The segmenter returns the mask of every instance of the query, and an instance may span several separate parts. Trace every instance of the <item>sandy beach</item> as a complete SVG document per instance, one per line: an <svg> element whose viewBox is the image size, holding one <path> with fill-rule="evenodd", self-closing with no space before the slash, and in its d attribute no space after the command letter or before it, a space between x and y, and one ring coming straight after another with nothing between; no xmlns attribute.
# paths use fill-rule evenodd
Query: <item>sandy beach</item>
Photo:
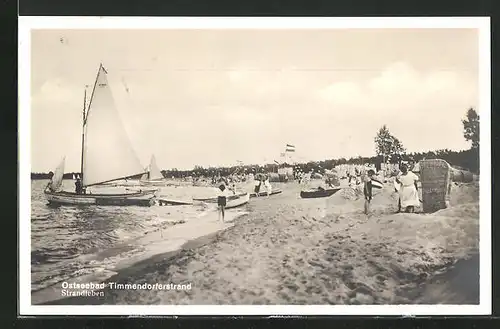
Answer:
<svg viewBox="0 0 500 329"><path fill-rule="evenodd" d="M105 297L74 297L58 301L58 304L271 304L411 304L415 303L456 304L479 304L479 264L478 260L479 222L478 183L453 184L450 208L431 214L396 214L397 196L389 184L374 196L371 216L363 215L363 196L359 189L346 188L329 198L315 199L299 199L300 186L293 183L282 186L284 193L275 196L252 199L248 207L248 213L236 219L234 224L223 231L201 236L173 252L122 269L107 281L141 284L191 283L193 289L182 291L140 290L105 290Z"/></svg>

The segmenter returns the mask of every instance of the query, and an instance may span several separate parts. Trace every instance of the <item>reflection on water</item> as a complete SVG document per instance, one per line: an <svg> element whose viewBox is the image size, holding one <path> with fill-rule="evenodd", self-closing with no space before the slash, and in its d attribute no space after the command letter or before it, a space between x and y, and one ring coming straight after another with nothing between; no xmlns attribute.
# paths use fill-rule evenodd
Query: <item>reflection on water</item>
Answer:
<svg viewBox="0 0 500 329"><path fill-rule="evenodd" d="M189 206L171 207L129 207L69 206L55 207L49 206L43 194L43 190L48 181L43 180L36 180L32 182L31 248L32 290L38 290L74 276L90 273L99 269L99 264L94 261L88 262L91 255L110 248L120 248L124 241L129 241L161 226L173 225L180 220L189 220L200 216L204 209ZM177 199L190 200L193 196L200 197L213 194L212 189L188 187L177 188L171 187L160 190L160 194ZM65 190L73 189L73 181L64 181ZM127 251L131 248L124 246L123 252Z"/></svg>

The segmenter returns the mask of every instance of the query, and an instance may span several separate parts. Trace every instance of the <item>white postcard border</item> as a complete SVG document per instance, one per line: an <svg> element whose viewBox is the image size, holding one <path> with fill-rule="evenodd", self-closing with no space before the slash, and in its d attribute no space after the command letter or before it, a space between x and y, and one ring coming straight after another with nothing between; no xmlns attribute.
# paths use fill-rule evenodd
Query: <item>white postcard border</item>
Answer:
<svg viewBox="0 0 500 329"><path fill-rule="evenodd" d="M152 17L36 17L20 16L19 21L19 64L18 68L19 94L18 126L19 156L19 310L20 316L31 315L487 315L491 314L491 179L491 133L490 128L491 90L490 17L431 17L363 18L350 17L336 18L280 18L272 17L268 18L244 17L240 18L176 17L166 18ZM480 131L480 272L480 305L262 305L99 305L59 306L31 305L31 206L31 185L30 181L31 163L31 127L30 123L31 83L31 54L30 37L32 29L133 29L282 29L391 28L479 28L479 91L480 99L478 112L481 118Z"/></svg>

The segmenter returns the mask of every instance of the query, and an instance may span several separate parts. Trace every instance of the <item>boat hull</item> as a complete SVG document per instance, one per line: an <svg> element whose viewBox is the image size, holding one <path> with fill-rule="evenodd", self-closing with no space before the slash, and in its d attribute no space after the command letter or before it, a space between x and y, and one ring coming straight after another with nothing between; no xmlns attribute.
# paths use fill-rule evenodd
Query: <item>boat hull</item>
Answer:
<svg viewBox="0 0 500 329"><path fill-rule="evenodd" d="M245 195L238 198L237 199L229 200L225 208L228 209L239 207L244 205L248 203L250 198L250 197L249 193L246 193Z"/></svg>
<svg viewBox="0 0 500 329"><path fill-rule="evenodd" d="M274 195L282 193L282 190L278 189L276 190L272 190L272 192L268 195ZM267 192L259 192L258 196L267 196ZM250 196L252 198L257 196L257 194L255 193L251 193Z"/></svg>
<svg viewBox="0 0 500 329"><path fill-rule="evenodd" d="M154 204L155 194L156 191L141 191L132 193L110 194L79 194L68 192L53 192L45 191L46 198L51 205L65 205L69 206L73 205L89 205L112 206L150 206Z"/></svg>
<svg viewBox="0 0 500 329"><path fill-rule="evenodd" d="M193 202L198 203L216 203L218 202L218 198L216 197L214 198L193 198ZM244 196L249 193L236 193L238 194L228 196L227 198L228 202L232 200L239 199L237 198L244 197Z"/></svg>
<svg viewBox="0 0 500 329"><path fill-rule="evenodd" d="M229 209L239 207L244 205L248 203L250 198L250 194L248 193L244 193L240 194L234 195L227 197L227 201L225 209ZM217 205L217 198L211 198L209 199L193 199L193 205L201 205L206 204ZM206 201L201 201L204 200Z"/></svg>
<svg viewBox="0 0 500 329"><path fill-rule="evenodd" d="M342 188L335 188L333 189L317 190L305 191L301 191L300 193L300 197L303 198L322 198L331 196L339 191Z"/></svg>
<svg viewBox="0 0 500 329"><path fill-rule="evenodd" d="M176 206L187 205L191 205L194 203L187 201L177 200L161 198L157 198L157 201L160 206Z"/></svg>

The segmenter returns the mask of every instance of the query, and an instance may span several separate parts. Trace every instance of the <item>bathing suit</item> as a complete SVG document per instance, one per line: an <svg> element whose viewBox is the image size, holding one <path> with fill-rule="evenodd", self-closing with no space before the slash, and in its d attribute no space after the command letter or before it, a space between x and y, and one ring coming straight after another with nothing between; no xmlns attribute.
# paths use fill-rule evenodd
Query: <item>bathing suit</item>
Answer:
<svg viewBox="0 0 500 329"><path fill-rule="evenodd" d="M227 199L226 201L226 196L218 196L217 201L218 199L218 206L222 206L225 207L226 205Z"/></svg>

